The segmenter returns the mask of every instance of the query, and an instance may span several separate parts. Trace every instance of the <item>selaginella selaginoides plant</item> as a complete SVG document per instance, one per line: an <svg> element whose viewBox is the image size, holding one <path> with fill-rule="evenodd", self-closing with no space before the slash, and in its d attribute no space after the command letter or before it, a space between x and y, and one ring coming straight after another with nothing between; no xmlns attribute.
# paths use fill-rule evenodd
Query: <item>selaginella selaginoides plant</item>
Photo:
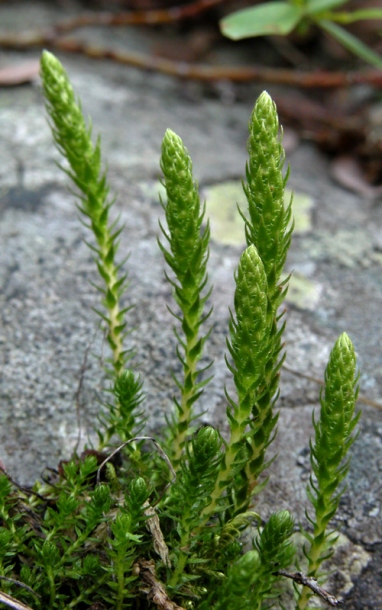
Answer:
<svg viewBox="0 0 382 610"><path fill-rule="evenodd" d="M347 453L355 437L356 363L352 342L344 332L335 343L327 366L320 413L314 420L315 437L311 442L311 476L306 495L314 510L307 511L311 527L304 529L306 572L292 572L297 560L292 539L296 524L287 510L273 512L265 522L255 510L257 496L264 484L261 474L273 458L266 453L276 433L279 372L283 363L283 322L279 310L289 282L281 277L292 234L291 203L284 204L284 191L287 175L283 175L284 153L275 105L265 91L257 100L249 124L248 159L244 188L249 210L241 210L247 247L241 255L235 275L236 287L229 325L226 360L236 390L227 395L228 440L224 440L213 426L198 426L192 407L208 384L210 365L200 366L204 346L209 337L210 291L207 274L210 233L193 175L191 159L180 138L168 129L163 139L161 165L166 195L162 203L166 219L159 245L164 255L175 300L175 350L181 364L181 374L174 378L176 393L172 413L164 414L168 425L155 438L145 437L142 380L131 368L133 350L125 344L129 333L127 309L120 304L128 283L121 263L115 262L122 228L109 218L112 206L106 172L102 169L100 141L94 144L65 70L53 55L44 51L41 62L43 90L55 142L70 166L67 172L79 190L78 209L93 234L92 249L99 273L102 301L100 315L112 353L107 365L108 396L98 421L99 444L61 464L56 476L29 489L18 486L4 469L0 478L0 602L17 609L139 609L252 610L277 606L281 580L294 579L296 610L306 609L313 593L322 604L336 605L336 601L321 585L320 563L329 556L336 536L329 524L338 506L349 463ZM254 533L250 547L243 546L242 533L251 525Z"/></svg>

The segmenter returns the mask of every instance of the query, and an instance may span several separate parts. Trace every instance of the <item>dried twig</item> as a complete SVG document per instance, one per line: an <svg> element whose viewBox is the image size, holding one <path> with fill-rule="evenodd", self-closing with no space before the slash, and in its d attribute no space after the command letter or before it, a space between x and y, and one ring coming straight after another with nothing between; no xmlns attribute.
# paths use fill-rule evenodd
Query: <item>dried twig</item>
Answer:
<svg viewBox="0 0 382 610"><path fill-rule="evenodd" d="M146 507L144 513L148 517L146 525L153 538L153 543L155 551L157 552L166 566L171 567L171 562L169 556L169 552L160 527L159 519L155 511L154 505L150 505L147 501L144 505ZM96 480L98 485L100 482L101 469L122 449L129 444L136 441L149 440L153 443L160 456L166 463L172 475L172 479L165 487L156 503L158 503L161 498L169 487L176 479L176 473L172 465L170 460L157 441L151 437L142 436L130 439L119 446L103 461L98 470Z"/></svg>
<svg viewBox="0 0 382 610"><path fill-rule="evenodd" d="M107 11L95 12L88 11L74 17L60 21L49 29L32 30L19 34L13 33L8 35L4 33L0 38L0 45L13 48L22 48L35 45L46 45L53 44L57 37L76 29L91 26L114 26L137 25L157 25L177 22L194 17L206 10L220 4L225 0L197 0L192 3L184 6L174 7L167 9L127 11L115 13Z"/></svg>
<svg viewBox="0 0 382 610"><path fill-rule="evenodd" d="M160 72L172 76L207 82L227 81L238 82L259 82L271 84L289 85L304 88L322 88L327 89L351 86L357 84L368 84L378 88L382 88L382 70L370 70L346 72L331 72L319 70L307 72L287 69L267 68L263 66L218 66L174 61L169 59L151 56L143 53L120 51L87 44L73 40L58 39L51 42L52 46L63 51L75 53L82 53L95 59L108 59L138 68ZM2 41L0 37L0 46Z"/></svg>
<svg viewBox="0 0 382 610"><path fill-rule="evenodd" d="M37 593L30 587L24 583L20 581L7 577L0 575L0 579L17 585L18 586L25 589L34 595L39 598L42 598L40 597L42 596Z"/></svg>
<svg viewBox="0 0 382 610"><path fill-rule="evenodd" d="M314 593L320 597L326 602L333 607L339 606L339 602L335 596L331 594L327 591L320 587L316 579L305 575L300 572L290 573L280 568L275 574L279 575L284 576L291 579L295 582L300 585L306 586L311 589Z"/></svg>
<svg viewBox="0 0 382 610"><path fill-rule="evenodd" d="M107 59L141 69L156 71L172 76L207 82L227 81L238 82L257 82L295 86L303 88L332 88L347 87L357 84L368 84L382 89L382 70L367 70L347 72L331 72L320 70L308 72L287 69L269 68L262 66L218 66L181 62L130 51L119 51L112 49L88 44L78 41L60 37L63 33L81 26L92 25L120 25L144 23L149 24L170 22L193 16L205 9L218 4L220 0L201 0L190 5L161 11L142 11L113 15L109 13L85 14L60 24L49 30L28 31L21 34L3 33L0 37L0 47L18 49L28 48L32 46L55 48L67 52L83 54L94 59Z"/></svg>
<svg viewBox="0 0 382 610"><path fill-rule="evenodd" d="M100 484L100 479L101 471L106 464L120 451L126 446L132 442L141 441L147 440L153 442L154 445L160 456L166 463L171 473L173 478L171 480L166 486L162 493L162 496L168 488L176 479L176 473L168 457L159 444L154 438L146 436L139 436L130 439L119 446L101 463L97 472L97 477L96 479L97 485Z"/></svg>
<svg viewBox="0 0 382 610"><path fill-rule="evenodd" d="M153 560L149 561L142 559L140 559L136 565L137 565L142 577L142 580L148 585L148 589L143 591L147 594L149 600L150 600L161 610L186 610L174 602L170 600L163 584L159 581L157 579L155 571L155 564Z"/></svg>
<svg viewBox="0 0 382 610"><path fill-rule="evenodd" d="M11 608L15 610L33 610L31 607L26 605L9 595L5 593L0 591L0 602Z"/></svg>
<svg viewBox="0 0 382 610"><path fill-rule="evenodd" d="M29 505L24 502L22 498L18 496L16 499L20 515L22 515L27 523L38 537L45 539L45 535L42 530L42 523L40 518ZM48 500L39 494L30 489L25 488L16 483L12 478L5 470L3 467L0 467L0 471L6 476L11 484L22 493L31 494L43 501L44 503ZM18 581L1 576L0 579L8 580L28 589L29 587Z"/></svg>
<svg viewBox="0 0 382 610"><path fill-rule="evenodd" d="M115 13L107 11L96 12L86 12L73 18L62 21L55 25L54 28L57 33L61 33L71 31L78 28L88 26L112 26L135 25L152 25L172 23L195 17L205 11L222 3L225 0L197 0L187 5L163 9L126 11Z"/></svg>
<svg viewBox="0 0 382 610"><path fill-rule="evenodd" d="M7 478L11 484L21 492L28 496L32 495L45 502L46 502L46 498L33 490L33 489L21 485L15 481L2 465L0 465L0 472L2 472Z"/></svg>
<svg viewBox="0 0 382 610"><path fill-rule="evenodd" d="M159 519L154 507L150 505L147 500L144 505L146 507L144 513L148 518L146 522L146 528L150 531L153 541L153 545L155 550L161 558L163 562L167 567L171 567L171 561L169 555L169 550L165 541L163 534L161 530L160 523Z"/></svg>

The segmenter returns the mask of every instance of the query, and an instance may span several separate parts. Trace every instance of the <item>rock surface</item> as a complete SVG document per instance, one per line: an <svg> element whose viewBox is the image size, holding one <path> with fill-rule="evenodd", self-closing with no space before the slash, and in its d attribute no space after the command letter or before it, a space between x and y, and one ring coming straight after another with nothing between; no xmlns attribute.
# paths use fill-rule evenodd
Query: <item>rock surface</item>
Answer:
<svg viewBox="0 0 382 610"><path fill-rule="evenodd" d="M57 167L58 158L46 119L39 83L0 91L0 294L1 304L0 457L13 477L21 483L32 483L46 465L54 467L59 459L67 457L76 445L81 420L81 444L93 439L103 380L99 357L108 355L93 307L98 307L98 295L91 285L97 279L92 254L82 241L90 236L80 222L66 177ZM127 264L131 285L126 303L138 305L131 312L132 341L137 351L136 361L144 379L150 431L158 430L172 407L173 384L170 371L178 367L174 352L173 321L166 307L171 303L171 291L163 276L163 263L156 241L162 211L157 198L161 139L168 126L182 137L193 159L195 175L208 199L216 191L221 198L226 182L237 184L244 175L248 118L261 86L241 87L239 99L228 105L201 86L190 88L179 80L102 61L97 63L85 58L59 54L93 124L95 133L101 133L111 186L118 195L115 210L126 226L121 240L120 257L131 254ZM340 333L346 329L355 344L359 360L361 393L374 400L382 400L381 317L382 289L382 206L365 201L335 186L328 177L327 159L306 143L287 158L291 166L290 186L304 199L302 228L294 237L286 271L293 271L295 278L287 303L287 366L300 373L321 379L330 349ZM382 539L381 507L382 435L381 411L374 406L362 405L361 431L354 446L347 489L343 496L337 522L343 537L336 561L341 567L333 586L348 610L382 607L381 579ZM305 488L309 473L308 452L312 410L318 406L319 384L285 370L282 374L279 431L271 452L279 455L270 469L270 481L257 506L264 518L275 508L289 508L303 522L306 503ZM230 383L224 360L228 315L234 288L233 273L245 241L226 242L224 225L212 237L209 279L214 286L213 331L206 356L214 358L214 378L198 406L203 419L226 430L224 383ZM0 25L20 29L18 2L0 6ZM31 21L54 22L55 8L33 2ZM84 355L89 354L78 410L75 402ZM0 65L19 62L19 54L0 52ZM27 52L22 57L37 58L38 52Z"/></svg>

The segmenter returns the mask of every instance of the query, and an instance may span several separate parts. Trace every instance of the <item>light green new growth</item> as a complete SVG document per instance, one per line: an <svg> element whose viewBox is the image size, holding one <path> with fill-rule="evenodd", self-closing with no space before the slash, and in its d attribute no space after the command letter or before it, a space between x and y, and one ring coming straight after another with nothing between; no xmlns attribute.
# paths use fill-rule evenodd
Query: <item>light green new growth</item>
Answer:
<svg viewBox="0 0 382 610"><path fill-rule="evenodd" d="M241 259L236 277L235 315L231 315L229 349L233 364L226 363L232 372L237 394L237 400L227 396L230 406L227 413L230 425L230 437L219 477L212 495L213 503L203 511L205 516L212 513L223 491L229 487L234 513L246 510L258 483L258 476L266 466L264 462L266 450L271 441L277 418L273 411L278 389L279 371L283 359L280 355L282 346L281 341L284 325L278 328L279 315L277 310L287 292L287 282L280 279L284 266L293 228L291 220L291 203L284 205L284 192L288 174L282 175L285 154L282 146L278 119L275 106L269 95L265 91L257 100L249 123L248 160L246 168L247 181L243 186L248 203L248 218L241 211L245 224L245 234L248 247Z"/></svg>
<svg viewBox="0 0 382 610"><path fill-rule="evenodd" d="M110 223L109 212L113 202L110 198L106 174L102 168L100 140L94 146L91 139L91 126L86 125L80 105L76 100L73 89L66 73L59 61L50 53L44 50L41 60L41 74L47 110L52 120L52 132L58 148L69 163L70 168L67 173L82 193L81 202L78 208L83 215L89 219L89 227L93 232L98 246L88 244L95 254L98 271L106 288L99 287L107 314L99 313L107 327L107 338L112 351L112 364L115 374L121 372L130 353L123 348L125 326L125 313L129 310L121 307L120 298L126 287L126 274L121 274L121 265L116 265L115 258L118 247L118 238L122 230L116 222Z"/></svg>
<svg viewBox="0 0 382 610"><path fill-rule="evenodd" d="M276 511L265 521L249 507L264 483L257 479L266 466L265 451L274 438L277 415L273 410L277 396L284 324L279 325L278 309L286 293L286 283L280 280L291 238L291 206L284 204L283 152L276 109L268 93L260 95L251 117L245 189L249 213L243 215L247 245L238 262L233 310L230 315L227 362L237 393L227 398L228 441L224 441L216 428L196 424L192 408L208 380L199 377L206 368L197 368L210 332L204 335L200 328L211 312L205 311L209 236L208 222L203 229L204 208L200 203L189 154L178 136L168 129L163 140L161 163L166 191L165 211L167 228L161 228L166 242L159 245L175 278L168 278L173 288L181 330L176 329L177 353L183 367L183 379L174 379L181 396L175 402L176 414L163 433L160 442L150 437L135 437L143 426L144 414L139 411L143 399L141 378L125 366L130 354L124 347L126 310L120 303L126 280L115 260L120 230L108 220L110 205L106 176L101 171L100 143L93 144L66 73L54 56L44 51L41 62L44 93L56 143L71 165L68 173L82 193L80 210L89 220L96 239L97 266L105 287L101 289L107 314L100 314L106 324L113 356L110 395L99 418L100 445L59 464L57 473L30 489L17 486L4 471L0 475L0 602L21 610L82 610L108 607L121 610L260 610L277 606L279 581L294 562L293 519L288 510ZM359 416L353 414L357 391L354 347L345 333L336 341L327 367L319 421L314 421L315 439L311 443L312 475L307 493L314 509L310 531L304 531L309 576L316 576L335 539L328 523L337 510L349 461L347 457ZM296 602L296 610L306 610L312 590L303 588ZM242 533L252 525L250 548L243 549ZM158 452L142 451L142 443L151 439Z"/></svg>
<svg viewBox="0 0 382 610"><path fill-rule="evenodd" d="M275 104L267 93L263 92L256 102L249 124L249 137L247 146L249 157L246 167L246 181L243 185L248 204L248 218L242 213L245 223L245 232L247 244L252 244L256 247L264 268L267 284L268 314L271 326L269 334L265 337L267 357L263 377L260 382L261 394L253 404L250 424L252 432L248 445L249 453L245 470L247 497L256 486L258 477L264 467L265 451L271 441L277 418L273 411L273 407L278 394L279 372L284 356L280 357L282 346L281 340L285 325L277 326L282 314L278 315L278 309L286 295L287 289L287 280L281 281L281 277L290 245L293 226L291 215L292 200L286 205L284 201L285 188L289 173L283 176L285 153L281 143L281 133ZM240 492L244 497L245 487Z"/></svg>
<svg viewBox="0 0 382 610"><path fill-rule="evenodd" d="M213 492L211 504L204 509L204 515L208 516L215 510L215 506L223 491L232 485L233 475L241 471L248 461L248 427L251 421L253 405L257 403L265 389L262 385L265 374L265 367L269 357L269 337L272 326L272 318L269 314L267 294L267 282L263 264L255 247L251 245L242 254L236 275L236 287L234 303L235 315L231 313L230 326L230 338L227 343L233 364L226 362L232 373L237 393L236 401L227 395L229 403L227 412L230 428L230 436L222 463L221 470ZM247 502L242 502L246 509ZM248 494L245 489L245 500Z"/></svg>
<svg viewBox="0 0 382 610"><path fill-rule="evenodd" d="M280 283L293 230L291 200L286 206L284 200L285 188L289 175L289 169L284 177L282 172L285 159L285 152L282 146L282 132L280 128L275 104L267 92L263 92L256 101L249 124L249 136L247 147L249 157L246 167L246 181L243 185L248 204L248 217L242 213L245 223L245 232L247 245L254 244L263 262L268 284L268 297L274 314L285 296L284 283Z"/></svg>
<svg viewBox="0 0 382 610"><path fill-rule="evenodd" d="M162 232L168 243L168 249L159 241L159 245L166 261L174 273L178 282L173 281L166 275L174 290L174 298L181 311L181 315L172 314L179 320L184 338L175 329L175 335L178 341L177 354L183 368L183 380L175 379L181 394L181 401L175 400L177 415L172 423L170 441L172 459L175 467L179 465L192 418L192 406L199 397L209 380L197 381L198 376L208 369L210 365L198 370L197 365L202 353L208 334L203 336L200 331L200 327L210 315L211 309L206 313L205 308L206 301L211 293L211 289L202 297L202 292L207 282L206 266L208 261L210 232L208 221L205 228L201 230L205 209L200 204L198 190L192 174L192 161L180 138L168 128L163 139L162 146L161 166L164 177L163 183L166 189L166 203L161 202L166 214L167 230L160 225Z"/></svg>
<svg viewBox="0 0 382 610"><path fill-rule="evenodd" d="M335 532L327 531L328 523L336 513L343 490L340 485L347 473L349 465L348 451L355 439L354 430L361 413L354 414L357 391L356 357L353 345L347 334L343 332L333 347L325 373L325 387L321 397L320 419L316 422L313 418L315 433L315 443L311 445L311 463L313 472L308 489L308 496L313 506L315 514L310 520L314 530L312 534L305 532L310 548L306 552L308 559L308 576L317 577L321 563L331 555L331 547L337 536ZM305 586L301 592L298 602L297 610L305 610L312 592Z"/></svg>
<svg viewBox="0 0 382 610"><path fill-rule="evenodd" d="M187 461L183 460L181 464L182 469L177 482L173 486L168 506L178 530L179 534L179 550L176 559L176 566L169 583L170 587L176 587L192 553L201 541L195 534L200 522L200 514L204 507L210 503L210 496L218 475L221 453L221 447L222 443L219 432L208 426L199 430L195 437L186 447L186 455Z"/></svg>
<svg viewBox="0 0 382 610"><path fill-rule="evenodd" d="M88 228L93 232L97 246L87 243L94 253L98 271L104 286L96 286L103 296L102 303L107 313L97 312L105 323L107 331L107 339L112 352L112 392L115 398L114 403L109 403L106 415L101 413L99 418L104 429L98 431L102 447L107 445L113 435L117 432L124 441L138 433L143 425L134 412L142 400L142 383L129 371L124 370L126 363L132 355L131 349L125 349L124 342L127 334L125 316L130 308L121 306L121 298L127 288L127 274L120 271L124 262L117 264L115 258L119 244L118 239L123 228L117 226L117 222L110 222L109 214L113 201L109 196L109 189L106 173L102 168L100 139L93 145L91 137L91 126L86 125L80 105L76 100L72 86L64 69L56 57L47 51L43 51L41 62L41 75L47 110L52 120L52 133L59 150L69 163L70 169L65 171L82 193L78 209L89 221ZM122 418L122 425L117 423Z"/></svg>

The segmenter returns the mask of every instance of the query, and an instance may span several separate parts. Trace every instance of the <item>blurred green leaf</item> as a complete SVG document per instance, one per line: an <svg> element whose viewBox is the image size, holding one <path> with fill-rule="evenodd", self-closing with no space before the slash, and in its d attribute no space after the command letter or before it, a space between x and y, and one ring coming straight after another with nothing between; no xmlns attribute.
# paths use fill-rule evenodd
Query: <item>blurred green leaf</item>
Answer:
<svg viewBox="0 0 382 610"><path fill-rule="evenodd" d="M308 0L306 3L305 13L309 15L326 11L331 10L340 6L344 5L349 0Z"/></svg>
<svg viewBox="0 0 382 610"><path fill-rule="evenodd" d="M229 15L220 22L221 31L226 37L236 40L251 37L266 35L285 35L291 32L304 16L304 8L292 5L285 2L271 2L266 4L235 12Z"/></svg>
<svg viewBox="0 0 382 610"><path fill-rule="evenodd" d="M382 20L382 9L373 8L369 8L350 12L341 12L330 14L330 20L338 23L347 24L362 20Z"/></svg>
<svg viewBox="0 0 382 610"><path fill-rule="evenodd" d="M368 63L379 69L382 69L382 57L374 52L357 38L336 24L326 20L319 20L319 26L327 32L347 49Z"/></svg>

